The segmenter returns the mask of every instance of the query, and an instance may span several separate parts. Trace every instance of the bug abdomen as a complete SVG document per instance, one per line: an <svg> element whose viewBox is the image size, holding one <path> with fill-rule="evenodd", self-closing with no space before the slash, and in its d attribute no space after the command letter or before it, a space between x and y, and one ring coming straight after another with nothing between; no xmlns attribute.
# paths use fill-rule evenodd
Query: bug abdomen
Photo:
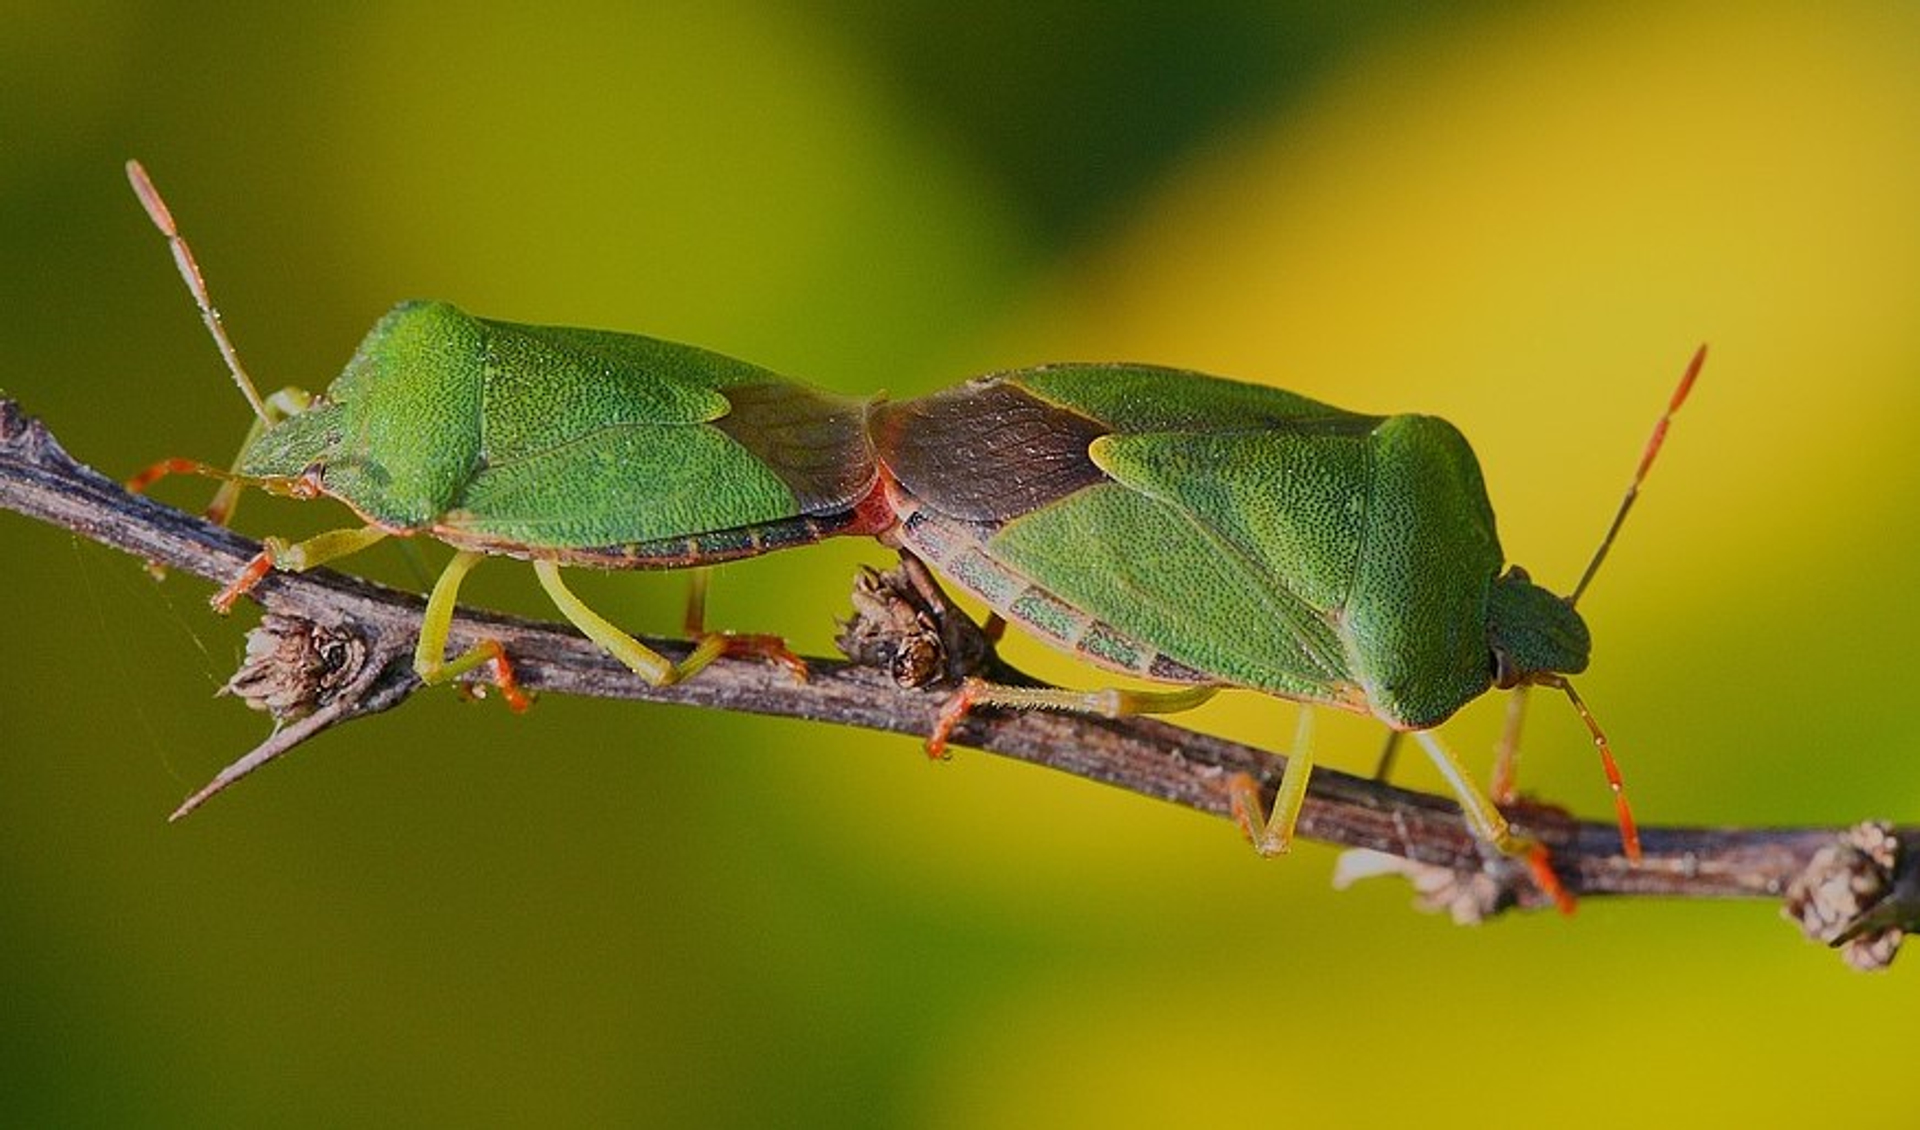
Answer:
<svg viewBox="0 0 1920 1130"><path fill-rule="evenodd" d="M456 547L527 559L540 558L564 564L610 569L672 569L724 563L789 548L796 548L839 536L872 536L891 525L893 518L877 485L851 507L825 513L807 514L728 528L601 546L532 546L475 535L472 531L436 526L433 536Z"/></svg>

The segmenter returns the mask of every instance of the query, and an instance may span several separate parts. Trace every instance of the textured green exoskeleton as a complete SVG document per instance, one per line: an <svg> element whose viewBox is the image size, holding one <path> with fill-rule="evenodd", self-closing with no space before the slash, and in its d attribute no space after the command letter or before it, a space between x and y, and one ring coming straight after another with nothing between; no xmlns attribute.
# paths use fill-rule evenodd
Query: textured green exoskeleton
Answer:
<svg viewBox="0 0 1920 1130"><path fill-rule="evenodd" d="M238 484L299 497L330 496L351 508L364 524L290 544L276 540L214 602L224 609L274 568L306 569L393 535L424 535L457 550L432 592L415 665L424 680L440 683L488 663L510 704L524 705L498 644L486 641L448 662L444 654L458 584L482 556L501 555L530 560L555 603L576 626L651 683L671 683L731 649L783 659L804 671L776 640L705 633L689 658L673 664L588 609L560 580L559 565L667 569L724 561L844 533L869 532L877 471L864 428L864 402L823 392L714 352L637 335L483 320L439 301L395 306L367 335L341 375L319 397L289 390L263 402L236 359L188 249L143 170L129 163L133 186L173 250L206 321L258 418L230 472L183 460L167 460L136 480L138 488L169 472L198 472L227 480L215 507L224 521Z"/></svg>
<svg viewBox="0 0 1920 1130"><path fill-rule="evenodd" d="M947 715L946 729L972 704L1126 713L1185 709L1226 685L1372 714L1393 729L1419 734L1485 838L1511 847L1504 819L1428 732L1491 687L1558 686L1587 666L1591 636L1571 601L1542 589L1505 562L1476 457L1454 426L1428 415L1357 415L1283 391L1178 370L1127 364L1063 364L991 376L919 399L873 408L873 434L896 527L884 535L1046 642L1114 671L1185 686L1169 692L1071 692L970 684ZM1269 824L1255 839L1264 850L1284 850L1305 789L1311 751L1299 748L1290 759ZM1257 791L1243 781L1234 796L1243 813L1257 812ZM1638 848L1622 806L1629 852Z"/></svg>
<svg viewBox="0 0 1920 1130"><path fill-rule="evenodd" d="M393 533L424 533L458 548L522 558L611 568L686 565L732 559L824 536L870 491L876 473L862 429L862 403L795 383L758 367L701 349L629 334L512 323L473 317L444 302L408 302L395 307L369 333L340 377L301 411L269 425L241 451L234 471L244 480L279 489L309 489L347 503L369 525Z"/></svg>

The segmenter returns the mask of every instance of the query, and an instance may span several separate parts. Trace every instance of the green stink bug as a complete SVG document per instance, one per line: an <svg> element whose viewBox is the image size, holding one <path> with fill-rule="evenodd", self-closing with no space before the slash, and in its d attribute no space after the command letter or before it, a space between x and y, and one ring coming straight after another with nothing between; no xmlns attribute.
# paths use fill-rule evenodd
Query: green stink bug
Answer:
<svg viewBox="0 0 1920 1130"><path fill-rule="evenodd" d="M1457 428L1432 416L1361 416L1276 389L1178 370L1131 364L1058 364L994 375L926 397L872 409L872 430L895 526L882 534L1047 643L1111 670L1182 686L1161 692L1032 689L967 681L931 739L933 750L972 705L1075 710L1106 715L1184 710L1229 685L1373 715L1396 732L1414 732L1447 777L1479 835L1506 850L1518 847L1497 807L1429 732L1487 689L1548 685L1566 692L1591 730L1614 790L1626 853L1638 858L1638 838L1606 739L1565 677L1587 667L1591 634L1573 606L1612 539L1705 354L1702 349L1669 404L1619 514L1573 598L1558 597L1505 563L1477 459ZM1309 749L1291 755L1264 831L1254 830L1259 791L1249 779L1234 785L1235 812L1262 852L1286 850L1312 765Z"/></svg>
<svg viewBox="0 0 1920 1130"><path fill-rule="evenodd" d="M290 544L276 539L213 602L223 610L275 568L304 570L395 535L432 537L456 549L432 590L414 663L423 682L445 682L486 664L514 708L526 706L497 641L484 641L449 661L444 654L459 583L480 558L498 554L528 560L556 605L576 627L652 684L674 683L727 652L767 655L805 671L776 639L703 632L688 613L699 643L687 658L674 664L599 616L565 586L559 567L676 568L730 560L843 533L870 532L877 471L864 430L862 402L817 390L746 363L686 345L607 331L517 324L473 317L446 303L408 302L396 306L369 332L343 372L320 397L290 389L264 400L238 361L189 248L139 162L128 162L128 177L150 217L166 238L206 323L257 418L230 471L182 459L158 463L129 484L140 490L165 473L191 472L224 480L210 515L226 521L241 485L302 498L329 496L349 506L364 523Z"/></svg>

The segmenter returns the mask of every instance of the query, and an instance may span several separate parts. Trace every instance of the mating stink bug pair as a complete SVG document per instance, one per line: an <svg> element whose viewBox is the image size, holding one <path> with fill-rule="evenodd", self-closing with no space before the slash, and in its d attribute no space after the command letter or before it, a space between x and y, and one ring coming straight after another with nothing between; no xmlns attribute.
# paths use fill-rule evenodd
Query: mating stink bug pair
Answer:
<svg viewBox="0 0 1920 1130"><path fill-rule="evenodd" d="M1616 797L1627 854L1638 856L1637 838L1605 738L1565 678L1586 668L1590 634L1573 605L1605 554L1702 359L1697 354L1650 443L1607 537L1571 598L1555 596L1505 564L1476 458L1454 427L1430 416L1362 416L1273 389L1153 366L1071 364L1008 372L905 403L861 404L707 351L635 335L479 320L443 303L402 303L381 320L323 396L289 390L263 401L237 360L188 248L142 168L130 161L129 178L174 255L256 421L231 471L179 459L155 465L135 485L181 470L224 480L212 513L224 521L240 486L344 502L364 523L291 544L276 540L214 600L223 609L276 568L303 570L394 535L428 535L456 551L431 593L414 665L425 682L443 682L487 664L510 704L524 706L507 657L492 643L444 656L459 581L485 555L525 558L568 620L652 684L676 681L730 650L797 662L772 638L704 632L687 660L671 663L586 607L562 582L559 567L664 568L699 566L843 535L874 536L930 565L1048 643L1112 670L1179 685L1176 690L1079 692L964 682L929 743L936 751L967 709L980 705L1121 714L1183 710L1230 686L1375 715L1394 730L1414 732L1446 775L1478 835L1507 851L1517 846L1497 808L1429 731L1491 687L1553 686L1566 692L1594 734ZM1284 850L1304 795L1312 759L1304 748L1290 756L1270 817L1257 828L1258 786L1248 778L1233 785L1239 819L1262 851Z"/></svg>

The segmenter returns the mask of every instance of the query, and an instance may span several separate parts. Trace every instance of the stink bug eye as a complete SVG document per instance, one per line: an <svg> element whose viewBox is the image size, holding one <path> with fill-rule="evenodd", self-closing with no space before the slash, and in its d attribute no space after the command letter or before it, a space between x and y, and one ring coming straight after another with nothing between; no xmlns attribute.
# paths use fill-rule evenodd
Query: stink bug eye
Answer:
<svg viewBox="0 0 1920 1130"><path fill-rule="evenodd" d="M1508 690L1523 684L1525 678L1521 670L1509 661L1504 651L1496 649L1490 652L1490 662L1493 684L1496 689Z"/></svg>

